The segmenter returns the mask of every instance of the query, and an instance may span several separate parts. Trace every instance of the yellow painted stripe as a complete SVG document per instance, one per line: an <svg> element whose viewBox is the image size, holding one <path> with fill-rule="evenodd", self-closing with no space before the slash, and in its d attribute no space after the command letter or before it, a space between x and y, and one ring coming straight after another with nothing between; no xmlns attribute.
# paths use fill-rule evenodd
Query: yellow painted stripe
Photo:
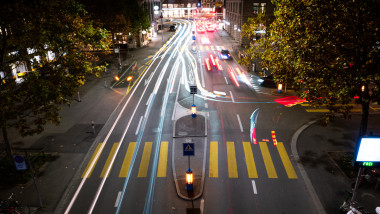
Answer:
<svg viewBox="0 0 380 214"><path fill-rule="evenodd" d="M140 164L139 172L138 173L138 177L146 177L149 165L150 155L151 154L152 142L146 142L144 148L142 158Z"/></svg>
<svg viewBox="0 0 380 214"><path fill-rule="evenodd" d="M329 110L327 109L305 109L307 113L308 112L314 112L312 113L319 112L329 112Z"/></svg>
<svg viewBox="0 0 380 214"><path fill-rule="evenodd" d="M267 144L266 142L259 142L259 144L263 158L266 169L267 170L268 178L278 178L277 174L274 167L273 162L268 149Z"/></svg>
<svg viewBox="0 0 380 214"><path fill-rule="evenodd" d="M277 147L279 153L284 166L289 179L296 179L297 177L297 176L289 158L285 148L282 142L278 142Z"/></svg>
<svg viewBox="0 0 380 214"><path fill-rule="evenodd" d="M228 164L228 168L229 178L236 178L238 177L237 166L235 153L235 149L234 142L228 141L227 144L227 152Z"/></svg>
<svg viewBox="0 0 380 214"><path fill-rule="evenodd" d="M251 144L250 142L243 142L243 146L245 155L246 162L248 174L249 179L250 178L258 178L258 176L256 166L254 160Z"/></svg>
<svg viewBox="0 0 380 214"><path fill-rule="evenodd" d="M161 141L160 152L159 161L158 166L157 177L166 177L167 168L167 164L168 148L168 142L166 141L162 142Z"/></svg>
<svg viewBox="0 0 380 214"><path fill-rule="evenodd" d="M221 46L222 50L226 49L224 47L224 46Z"/></svg>
<svg viewBox="0 0 380 214"><path fill-rule="evenodd" d="M217 178L218 176L218 142L216 141L211 141L210 144L210 152L209 169L209 177L212 177Z"/></svg>
<svg viewBox="0 0 380 214"><path fill-rule="evenodd" d="M109 167L112 167L111 162L112 159L115 154L116 150L119 146L120 143L114 143L109 154L107 159L100 176L101 178L104 177L104 176L106 172Z"/></svg>
<svg viewBox="0 0 380 214"><path fill-rule="evenodd" d="M213 49L214 51L214 46L210 46L212 51Z"/></svg>
<svg viewBox="0 0 380 214"><path fill-rule="evenodd" d="M136 142L130 142L130 143L127 150L122 166L119 175L119 177L121 177L125 178L127 176L131 161L131 159L132 159L136 144Z"/></svg>
<svg viewBox="0 0 380 214"><path fill-rule="evenodd" d="M88 170L90 170L90 171L87 177L85 178L89 178L91 176L93 169L94 169L97 162L99 158L98 157L95 161L95 158L101 147L103 143L99 143L95 150L95 151L92 156L88 164L87 165L85 170L82 175L82 178L84 178ZM94 160L95 162L92 168L90 169L89 169L91 165L91 164ZM100 158L100 153L99 156Z"/></svg>
<svg viewBox="0 0 380 214"><path fill-rule="evenodd" d="M204 49L209 50L209 47L207 46L204 47L206 48Z"/></svg>
<svg viewBox="0 0 380 214"><path fill-rule="evenodd" d="M203 49L203 46L199 46L200 51L204 50Z"/></svg>

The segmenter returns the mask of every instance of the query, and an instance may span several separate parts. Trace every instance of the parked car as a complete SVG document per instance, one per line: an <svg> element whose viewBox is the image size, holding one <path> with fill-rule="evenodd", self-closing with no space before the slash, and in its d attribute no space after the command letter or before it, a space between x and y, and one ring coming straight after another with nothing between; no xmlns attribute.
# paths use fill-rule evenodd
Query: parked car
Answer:
<svg viewBox="0 0 380 214"><path fill-rule="evenodd" d="M170 31L176 31L177 27L176 29L176 25L171 25L170 27Z"/></svg>
<svg viewBox="0 0 380 214"><path fill-rule="evenodd" d="M270 76L263 76L258 79L259 85L261 86L275 88L277 87L277 84L275 83L273 75L268 75Z"/></svg>

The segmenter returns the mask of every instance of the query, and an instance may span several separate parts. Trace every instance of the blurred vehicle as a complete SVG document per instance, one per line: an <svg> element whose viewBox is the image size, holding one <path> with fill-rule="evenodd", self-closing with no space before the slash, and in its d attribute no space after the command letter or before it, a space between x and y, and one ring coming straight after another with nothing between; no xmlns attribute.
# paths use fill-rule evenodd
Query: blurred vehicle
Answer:
<svg viewBox="0 0 380 214"><path fill-rule="evenodd" d="M198 26L197 28L197 32L200 33L205 33L205 28L202 26Z"/></svg>
<svg viewBox="0 0 380 214"><path fill-rule="evenodd" d="M201 39L201 43L204 44L210 44L210 41L208 37L202 37Z"/></svg>
<svg viewBox="0 0 380 214"><path fill-rule="evenodd" d="M231 57L231 56L228 50L226 48L225 50L221 50L219 54L219 58L222 59L230 59Z"/></svg>
<svg viewBox="0 0 380 214"><path fill-rule="evenodd" d="M260 86L269 87L276 88L277 86L277 84L275 83L273 75L268 75L270 76L263 76L258 79L259 84Z"/></svg>
<svg viewBox="0 0 380 214"><path fill-rule="evenodd" d="M176 31L177 27L176 29L176 25L171 25L169 30L172 31Z"/></svg>

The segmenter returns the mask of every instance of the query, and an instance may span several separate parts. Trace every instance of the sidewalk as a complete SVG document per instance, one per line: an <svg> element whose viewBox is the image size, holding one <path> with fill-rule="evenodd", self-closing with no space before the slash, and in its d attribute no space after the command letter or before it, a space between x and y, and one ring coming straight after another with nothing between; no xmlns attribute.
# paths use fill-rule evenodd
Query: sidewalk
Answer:
<svg viewBox="0 0 380 214"><path fill-rule="evenodd" d="M125 93L119 93L115 90L109 88L110 84L118 70L118 55L114 54L110 68L101 78L91 77L86 81L86 84L79 89L79 96L74 96L71 106L63 106L60 115L62 120L60 126L55 126L51 124L47 124L43 133L38 135L21 138L17 132L13 131L8 132L9 138L14 149L21 152L24 149L38 151L42 151L52 157L36 174L38 188L44 208L38 211L38 213L53 213L77 170L81 164L89 149L104 126L107 126L107 121L123 98ZM0 187L0 199L7 199L11 193L15 193L13 197L21 204L36 208L40 205L38 196L31 179L28 183L11 187L2 185ZM167 41L171 33L165 30L163 37L159 34L145 47L129 50L130 59L126 57L127 51L121 52L122 65L125 66L135 60L139 66L145 63L147 57L160 49L163 43ZM92 121L94 124L94 130L92 127Z"/></svg>
<svg viewBox="0 0 380 214"><path fill-rule="evenodd" d="M356 178L357 174L356 170L350 175L344 167L351 167L349 160L354 151L360 125L361 114L354 114L351 120L345 120L339 117L334 121L329 123L326 127L322 127L316 122L306 127L299 135L297 141L297 150L300 158L300 162L307 173L307 175L311 182L326 213L339 213L339 208L347 196L347 191L352 191L352 185ZM360 186L357 193L355 200L369 212L374 213L376 207L380 205L380 186L376 186L376 180L374 183ZM380 135L380 115L376 114L370 114L367 132L371 132L375 135Z"/></svg>

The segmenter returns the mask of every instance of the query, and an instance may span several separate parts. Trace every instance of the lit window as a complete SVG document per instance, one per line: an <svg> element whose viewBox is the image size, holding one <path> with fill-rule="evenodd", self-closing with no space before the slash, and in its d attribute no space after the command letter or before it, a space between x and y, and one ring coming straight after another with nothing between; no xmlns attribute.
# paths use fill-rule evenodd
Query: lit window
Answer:
<svg viewBox="0 0 380 214"><path fill-rule="evenodd" d="M266 3L261 3L261 13L265 13Z"/></svg>
<svg viewBox="0 0 380 214"><path fill-rule="evenodd" d="M258 14L259 10L259 3L253 3L253 12L254 14Z"/></svg>

